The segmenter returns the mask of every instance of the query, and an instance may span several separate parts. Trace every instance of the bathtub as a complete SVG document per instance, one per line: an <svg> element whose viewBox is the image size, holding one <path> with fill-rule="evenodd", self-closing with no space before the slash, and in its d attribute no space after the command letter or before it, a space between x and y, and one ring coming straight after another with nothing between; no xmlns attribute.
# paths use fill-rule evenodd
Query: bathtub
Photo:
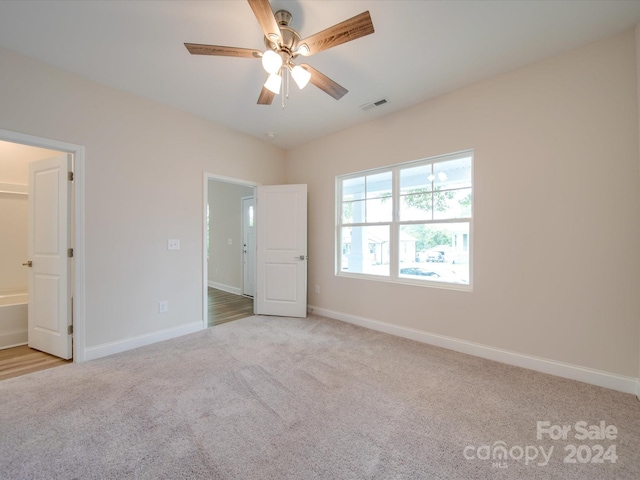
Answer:
<svg viewBox="0 0 640 480"><path fill-rule="evenodd" d="M28 296L27 292L6 292L0 294L0 349L2 349L27 344L28 340Z"/></svg>

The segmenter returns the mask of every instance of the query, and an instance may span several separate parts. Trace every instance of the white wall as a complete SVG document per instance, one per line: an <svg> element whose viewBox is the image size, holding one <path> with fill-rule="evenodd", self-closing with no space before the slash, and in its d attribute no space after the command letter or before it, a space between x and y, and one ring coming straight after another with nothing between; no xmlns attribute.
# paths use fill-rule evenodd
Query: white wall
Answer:
<svg viewBox="0 0 640 480"><path fill-rule="evenodd" d="M210 227L210 255L208 270L208 277L209 285L232 293L241 294L243 265L242 260L243 241L242 236L242 197L253 195L253 188L227 182L210 180L209 185Z"/></svg>
<svg viewBox="0 0 640 480"><path fill-rule="evenodd" d="M86 274L86 347L94 348L202 321L203 197L203 172L267 184L284 182L284 151L266 143L174 109L102 86L0 48L0 129L23 133L84 146L86 158L85 186ZM167 251L167 238L180 238L181 251ZM158 314L159 300L168 300L169 312Z"/></svg>
<svg viewBox="0 0 640 480"><path fill-rule="evenodd" d="M309 303L320 309L432 333L500 349L637 379L640 329L640 190L635 39L633 30L433 100L289 151L287 182L309 184ZM412 286L334 276L334 188L336 175L463 150L475 149L474 262L473 293ZM321 285L321 294L313 293L314 284Z"/></svg>

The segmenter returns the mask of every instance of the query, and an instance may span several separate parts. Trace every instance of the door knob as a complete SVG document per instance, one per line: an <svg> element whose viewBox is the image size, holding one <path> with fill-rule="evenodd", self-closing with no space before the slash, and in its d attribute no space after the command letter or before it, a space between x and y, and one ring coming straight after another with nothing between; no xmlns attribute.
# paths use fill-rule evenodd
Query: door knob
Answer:
<svg viewBox="0 0 640 480"><path fill-rule="evenodd" d="M27 261L28 262L22 264L23 266L32 267L32 261L31 260Z"/></svg>

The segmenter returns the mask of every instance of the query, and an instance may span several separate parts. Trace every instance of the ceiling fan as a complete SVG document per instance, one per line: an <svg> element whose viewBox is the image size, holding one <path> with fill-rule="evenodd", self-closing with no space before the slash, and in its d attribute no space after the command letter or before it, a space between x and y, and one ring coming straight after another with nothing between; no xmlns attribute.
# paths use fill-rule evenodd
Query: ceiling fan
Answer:
<svg viewBox="0 0 640 480"><path fill-rule="evenodd" d="M293 62L300 55L305 57L359 38L375 32L368 10L315 34L302 39L298 33L289 26L292 16L287 10L278 10L274 15L268 0L247 0L264 33L265 51L234 47L185 43L185 46L191 54L200 55L226 56L262 59L262 65L269 74L256 103L269 106L281 89L283 76L288 80L289 74L302 90L309 82L337 100L343 97L349 91L317 70L305 63L298 65Z"/></svg>

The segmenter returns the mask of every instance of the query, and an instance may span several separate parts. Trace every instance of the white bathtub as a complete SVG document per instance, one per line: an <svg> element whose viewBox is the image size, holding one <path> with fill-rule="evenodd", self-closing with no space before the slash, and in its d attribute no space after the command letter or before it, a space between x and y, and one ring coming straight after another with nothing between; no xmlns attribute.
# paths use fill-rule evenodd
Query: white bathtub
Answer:
<svg viewBox="0 0 640 480"><path fill-rule="evenodd" d="M0 293L0 349L23 345L28 342L28 319L27 314L28 310L28 294L25 292L8 292L4 293Z"/></svg>

